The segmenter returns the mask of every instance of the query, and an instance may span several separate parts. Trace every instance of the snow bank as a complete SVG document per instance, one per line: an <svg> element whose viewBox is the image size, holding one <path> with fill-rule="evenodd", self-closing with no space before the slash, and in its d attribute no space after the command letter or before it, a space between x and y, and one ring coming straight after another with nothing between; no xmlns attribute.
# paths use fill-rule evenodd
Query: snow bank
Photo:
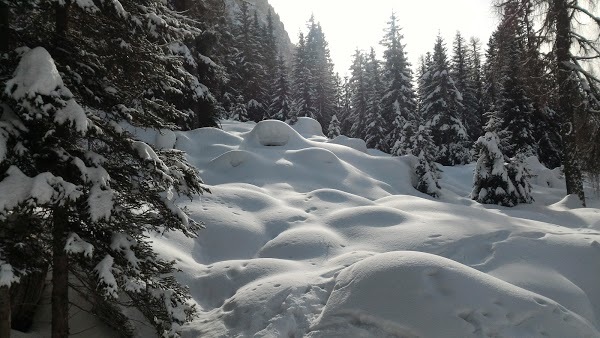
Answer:
<svg viewBox="0 0 600 338"><path fill-rule="evenodd" d="M553 301L442 257L418 252L391 252L370 257L343 270L336 279L335 286L322 313L309 336L313 337L332 336L363 336L442 337L498 336L525 337L552 335L561 336L596 336L600 334L589 322Z"/></svg>
<svg viewBox="0 0 600 338"><path fill-rule="evenodd" d="M390 336L453 337L501 336L518 337L557 336L598 337L597 320L600 309L600 232L600 210L571 208L560 187L565 183L555 172L529 161L535 175L549 175L534 186L536 203L510 208L479 204L470 200L474 165L442 167L443 196L439 201L417 192L411 182L414 156L393 157L366 149L363 141L339 137L334 140L325 140L316 121L302 118L293 128L279 121L264 121L258 124L223 121L223 130L209 128L176 133L176 148L186 151L191 162L196 164L212 192L193 201L179 200L180 206L188 208L192 217L208 225L194 240L173 233L155 239L155 249L178 262L180 280L189 287L200 310L198 319L184 327L183 337L249 336L368 337Z"/></svg>

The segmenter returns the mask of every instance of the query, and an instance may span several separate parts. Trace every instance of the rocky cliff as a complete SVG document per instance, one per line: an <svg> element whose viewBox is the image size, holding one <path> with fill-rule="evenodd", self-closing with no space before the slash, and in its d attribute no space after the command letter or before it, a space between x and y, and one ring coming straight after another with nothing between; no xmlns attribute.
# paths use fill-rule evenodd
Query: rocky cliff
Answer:
<svg viewBox="0 0 600 338"><path fill-rule="evenodd" d="M236 13L238 13L240 9L240 4L244 1L248 3L251 14L256 10L258 14L259 19L266 23L269 8L273 14L273 19L275 30L275 34L277 38L280 51L288 61L292 59L292 57L294 46L291 41L289 35L284 26L279 16L268 2L268 0L225 0L228 12L231 18L235 20Z"/></svg>

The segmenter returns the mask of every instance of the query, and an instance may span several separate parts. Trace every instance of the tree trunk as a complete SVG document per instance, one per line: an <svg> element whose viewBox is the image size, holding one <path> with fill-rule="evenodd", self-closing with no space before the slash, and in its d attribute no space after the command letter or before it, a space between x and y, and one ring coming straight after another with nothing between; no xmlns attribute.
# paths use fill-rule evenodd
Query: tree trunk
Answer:
<svg viewBox="0 0 600 338"><path fill-rule="evenodd" d="M7 286L2 286L0 289L0 337L5 338L9 338L11 334L11 311L10 292L10 288Z"/></svg>
<svg viewBox="0 0 600 338"><path fill-rule="evenodd" d="M11 295L11 304L12 328L19 331L26 332L30 329L33 323L33 317L41 299L44 288L48 270L48 266L44 266L40 270L21 277L20 282L17 284L12 286L10 291Z"/></svg>
<svg viewBox="0 0 600 338"><path fill-rule="evenodd" d="M0 51L4 52L9 50L10 23L10 12L8 6L4 2L0 1Z"/></svg>
<svg viewBox="0 0 600 338"><path fill-rule="evenodd" d="M573 98L577 95L572 78L573 72L569 67L570 61L570 50L571 46L570 33L571 25L567 2L566 0L560 0L555 2L556 19L556 53L558 74L557 74L559 97L559 113L561 117L561 133L563 145L562 153L566 183L567 190L567 194L576 194L581 201L583 206L586 207L581 170L578 161L576 140L575 113L576 108L573 103Z"/></svg>
<svg viewBox="0 0 600 338"><path fill-rule="evenodd" d="M56 17L55 20L55 31L58 37L65 37L68 31L69 17L69 11L71 3L71 0L65 0L64 6L58 3L60 2L56 2L54 6L55 6Z"/></svg>
<svg viewBox="0 0 600 338"><path fill-rule="evenodd" d="M52 338L63 338L67 337L69 333L68 312L69 307L68 292L68 256L65 250L67 225L68 217L65 210L58 206L54 211L53 220L53 237L52 241L53 253L52 276L52 294L51 298L52 302Z"/></svg>

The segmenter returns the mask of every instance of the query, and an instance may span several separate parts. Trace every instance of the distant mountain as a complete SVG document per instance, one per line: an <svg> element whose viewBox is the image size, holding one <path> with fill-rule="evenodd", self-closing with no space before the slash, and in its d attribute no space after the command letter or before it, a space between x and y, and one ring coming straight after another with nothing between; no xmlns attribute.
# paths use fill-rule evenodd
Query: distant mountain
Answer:
<svg viewBox="0 0 600 338"><path fill-rule="evenodd" d="M266 24L266 20L270 8L273 14L275 31L280 51L284 55L287 60L291 60L293 54L294 46L291 41L289 35L284 26L279 16L275 11L273 7L269 4L268 0L225 0L225 2L228 12L232 19L235 19L235 15L240 11L240 4L244 1L249 4L250 11L252 14L256 10L259 18Z"/></svg>

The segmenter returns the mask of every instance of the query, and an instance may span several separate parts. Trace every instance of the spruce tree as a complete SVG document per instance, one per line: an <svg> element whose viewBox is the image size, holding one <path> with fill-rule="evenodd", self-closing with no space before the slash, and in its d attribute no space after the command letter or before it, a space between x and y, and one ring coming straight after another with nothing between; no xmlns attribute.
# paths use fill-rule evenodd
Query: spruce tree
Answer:
<svg viewBox="0 0 600 338"><path fill-rule="evenodd" d="M381 105L382 111L382 119L387 122L386 134L388 135L386 143L387 150L395 154L400 155L406 154L406 149L411 147L401 143L406 139L405 131L410 131L405 124L412 123L416 120L417 107L416 94L413 87L411 66L406 56L405 47L402 42L403 37L396 16L393 12L381 44L385 48L383 56L384 60L382 73L384 88Z"/></svg>
<svg viewBox="0 0 600 338"><path fill-rule="evenodd" d="M295 123L296 118L303 116L314 117L310 110L313 104L310 83L310 74L308 66L308 58L307 53L306 40L303 33L300 31L296 51L293 62L292 79L292 93L293 102L291 115L292 123Z"/></svg>
<svg viewBox="0 0 600 338"><path fill-rule="evenodd" d="M327 135L329 139L333 139L336 137L341 135L341 128L340 121L338 120L336 115L333 115L330 122Z"/></svg>
<svg viewBox="0 0 600 338"><path fill-rule="evenodd" d="M350 118L352 125L350 129L350 137L365 139L367 126L366 119L366 115L368 107L368 87L365 74L365 57L363 52L357 49L355 52L353 63L351 67L351 77L348 84L351 95Z"/></svg>
<svg viewBox="0 0 600 338"><path fill-rule="evenodd" d="M414 137L415 148L413 149L413 153L418 159L418 163L415 169L415 173L417 176L417 180L416 189L435 198L439 197L441 188L438 181L439 175L439 171L436 164L433 159L434 157L434 148L432 139L429 131L424 124L420 124L417 128Z"/></svg>
<svg viewBox="0 0 600 338"><path fill-rule="evenodd" d="M517 205L519 202L528 200L527 196L520 195L526 193L527 185L527 177L522 166L514 166L510 167L510 174L505 161L505 157L502 153L499 147L499 140L496 134L488 131L484 136L480 137L476 143L476 149L479 153L479 157L474 174L474 187L471 193L471 199L483 204L496 204L511 207ZM519 182L519 187L515 186L511 175Z"/></svg>
<svg viewBox="0 0 600 338"><path fill-rule="evenodd" d="M280 54L277 60L277 66L275 75L275 81L271 86L271 97L268 112L268 118L273 119L277 119L283 121L287 121L291 115L291 104L292 106L291 97L292 97L291 90L288 78L288 71L283 56Z"/></svg>
<svg viewBox="0 0 600 338"><path fill-rule="evenodd" d="M365 115L366 119L365 140L367 147L382 150L382 151L386 149L385 140L386 136L385 132L386 126L381 114L381 100L383 88L383 85L380 73L380 68L379 61L377 60L374 48L372 47L365 66L365 74L367 90L367 110Z"/></svg>
<svg viewBox="0 0 600 338"><path fill-rule="evenodd" d="M11 10L16 27L21 27L20 34L11 36L10 46L44 46L7 53L1 67L3 120L0 124L0 144L7 144L6 151L0 158L0 197L12 196L10 203L1 203L0 220L2 230L27 221L31 224L26 233L16 235L0 232L0 248L3 264L11 265L15 256L14 245L27 240L29 244L22 263L16 262L20 274L35 270L39 264L51 263L53 273L53 337L68 336L68 293L74 291L94 305L95 315L127 333L133 326L120 310L122 306L136 306L160 335L175 336L180 325L191 319L194 309L189 307L187 291L173 277L174 263L163 260L153 252L148 233L175 230L193 236L199 225L184 214L173 202L178 194L189 197L205 191L196 171L185 160L183 153L170 149L154 149L123 129L122 124L145 128L175 129L193 116L198 102L209 96L210 91L191 70L187 44L203 32L197 22L182 15L162 1L147 0L142 3L124 0L119 2L63 1L52 7L45 0L25 11ZM82 288L68 289L68 275L77 279ZM57 16L47 15L48 8L54 8ZM24 193L16 195L15 181ZM39 185L40 190L27 189L33 184Z"/></svg>
<svg viewBox="0 0 600 338"><path fill-rule="evenodd" d="M481 123L477 108L478 104L476 98L474 85L471 78L472 60L470 59L466 40L462 36L460 32L457 32L455 38L453 46L453 56L451 64L451 75L455 82L455 86L461 94L462 100L462 105L459 109L459 115L468 134L472 137L477 137L480 133L479 127Z"/></svg>
<svg viewBox="0 0 600 338"><path fill-rule="evenodd" d="M306 65L308 69L309 92L311 96L310 103L308 107L311 117L315 118L326 131L331 117L335 112L337 95L335 81L334 68L329 49L325 36L320 23L316 22L314 17L311 17L308 23L308 33L306 36L306 55L307 61Z"/></svg>
<svg viewBox="0 0 600 338"><path fill-rule="evenodd" d="M423 115L427 122L432 134L437 151L436 161L444 165L455 165L468 163L470 159L468 134L460 119L459 111L462 107L461 96L450 74L444 43L442 37L438 36L435 46L431 64L428 71L429 77L427 86L424 90L424 98L422 103Z"/></svg>

